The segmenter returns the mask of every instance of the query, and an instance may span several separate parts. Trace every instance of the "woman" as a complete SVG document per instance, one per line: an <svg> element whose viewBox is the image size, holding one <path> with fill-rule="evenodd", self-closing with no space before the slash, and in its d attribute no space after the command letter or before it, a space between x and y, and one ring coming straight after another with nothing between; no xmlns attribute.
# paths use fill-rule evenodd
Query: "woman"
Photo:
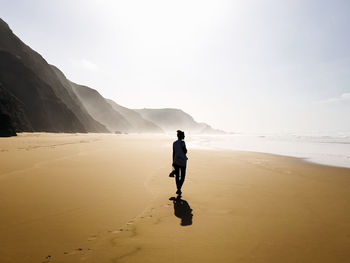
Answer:
<svg viewBox="0 0 350 263"><path fill-rule="evenodd" d="M179 130L178 129L177 134L178 140L173 143L173 166L175 170L174 172L175 174L175 178L176 182L177 190L176 194L181 195L181 189L185 179L186 171L187 159L188 159L186 155L187 151L186 146L184 141L183 141L185 137L185 133L183 131Z"/></svg>

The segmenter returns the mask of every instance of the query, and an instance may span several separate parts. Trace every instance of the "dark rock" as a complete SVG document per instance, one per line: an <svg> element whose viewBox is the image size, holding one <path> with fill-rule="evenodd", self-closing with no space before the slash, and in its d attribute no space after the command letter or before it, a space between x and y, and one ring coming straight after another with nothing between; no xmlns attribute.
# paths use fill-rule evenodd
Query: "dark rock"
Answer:
<svg viewBox="0 0 350 263"><path fill-rule="evenodd" d="M15 136L17 135L14 128L11 123L11 120L9 116L5 114L1 114L0 112L0 137L8 137Z"/></svg>
<svg viewBox="0 0 350 263"><path fill-rule="evenodd" d="M11 125L12 125L16 132L29 132L33 131L32 127L26 113L25 112L23 103L19 100L10 92L5 89L1 83L0 84L0 113L3 114L10 116L11 121Z"/></svg>

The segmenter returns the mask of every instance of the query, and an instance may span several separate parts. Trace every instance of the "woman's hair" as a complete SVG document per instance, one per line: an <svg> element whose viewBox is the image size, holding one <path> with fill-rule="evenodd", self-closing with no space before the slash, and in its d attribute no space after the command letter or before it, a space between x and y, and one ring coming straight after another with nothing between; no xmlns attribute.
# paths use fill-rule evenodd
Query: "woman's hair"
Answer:
<svg viewBox="0 0 350 263"><path fill-rule="evenodd" d="M185 134L184 131L178 130L177 131L177 135L178 139L184 139L185 138Z"/></svg>

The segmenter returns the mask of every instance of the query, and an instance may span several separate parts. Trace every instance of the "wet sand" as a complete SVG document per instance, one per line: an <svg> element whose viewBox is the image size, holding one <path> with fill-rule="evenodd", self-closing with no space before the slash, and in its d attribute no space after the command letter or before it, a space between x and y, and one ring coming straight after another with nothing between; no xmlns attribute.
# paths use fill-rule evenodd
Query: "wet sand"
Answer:
<svg viewBox="0 0 350 263"><path fill-rule="evenodd" d="M299 159L259 153L201 150L189 149L189 160L182 198L176 200L174 179L169 178L172 140L165 136L80 134L53 134L35 133L0 139L0 263L37 262L249 262L347 262L350 256L350 169L330 167L309 163Z"/></svg>

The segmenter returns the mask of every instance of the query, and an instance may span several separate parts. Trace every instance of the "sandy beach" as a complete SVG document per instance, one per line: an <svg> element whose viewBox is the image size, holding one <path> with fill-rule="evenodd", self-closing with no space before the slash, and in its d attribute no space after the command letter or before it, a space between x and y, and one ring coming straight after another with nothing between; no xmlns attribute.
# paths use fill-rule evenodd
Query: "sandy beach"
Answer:
<svg viewBox="0 0 350 263"><path fill-rule="evenodd" d="M332 167L314 164L299 159L259 153L189 149L187 175L181 200L174 199L176 188L173 179L168 177L171 167L172 139L166 136L95 134L61 134L29 133L10 138L0 138L0 263L85 262L182 262L308 262L348 262L350 257L350 169Z"/></svg>

